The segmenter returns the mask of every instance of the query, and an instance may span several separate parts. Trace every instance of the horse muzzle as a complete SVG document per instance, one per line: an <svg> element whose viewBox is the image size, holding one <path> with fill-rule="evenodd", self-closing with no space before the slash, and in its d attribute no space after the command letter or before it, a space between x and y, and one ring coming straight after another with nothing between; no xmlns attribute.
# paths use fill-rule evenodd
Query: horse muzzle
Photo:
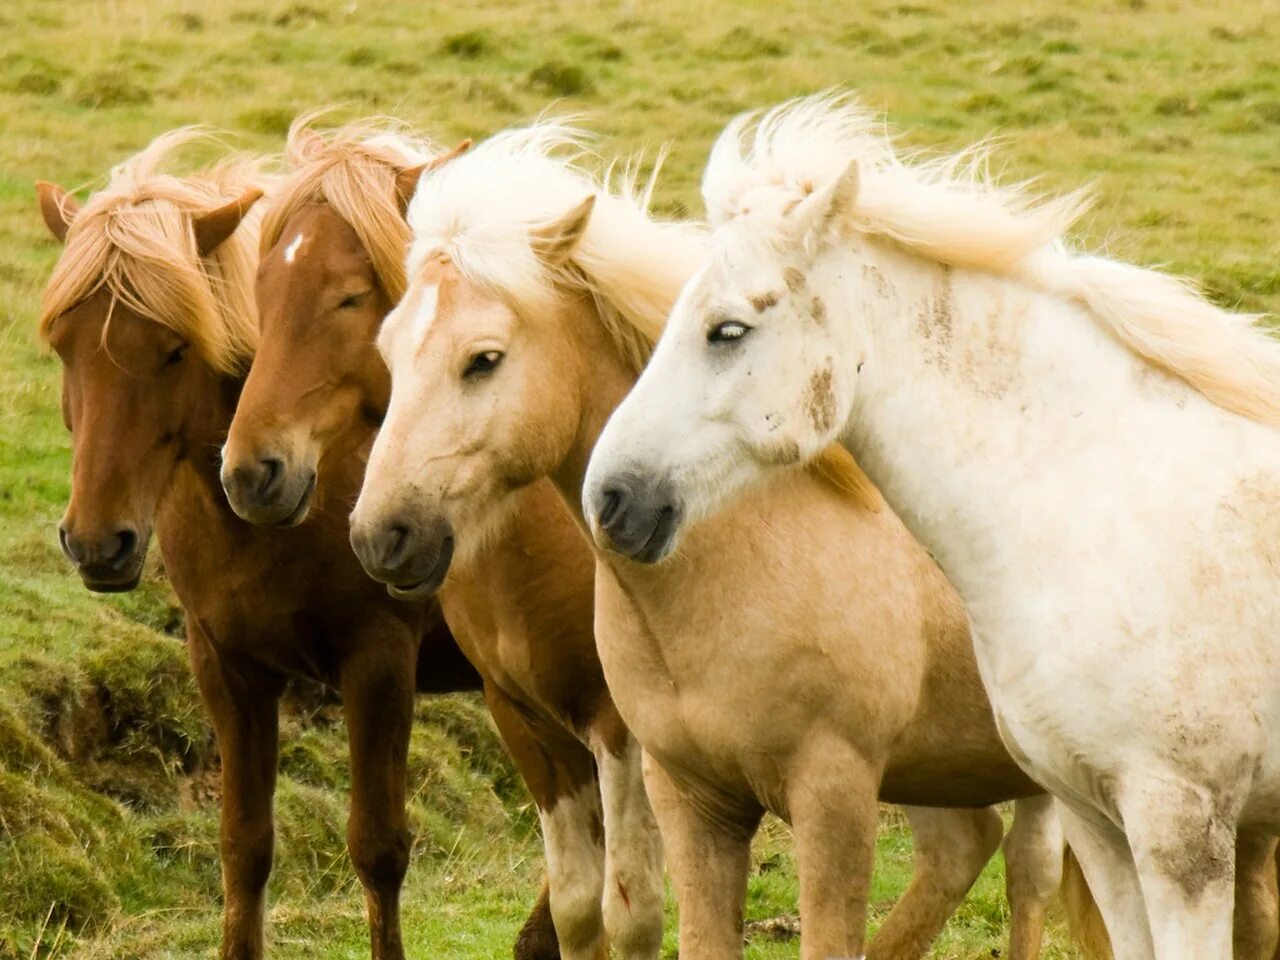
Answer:
<svg viewBox="0 0 1280 960"><path fill-rule="evenodd" d="M683 512L670 485L662 480L648 480L631 473L619 473L605 477L588 495L588 516L592 519L597 541L601 546L636 562L650 564L659 562L671 553L682 518Z"/></svg>
<svg viewBox="0 0 1280 960"><path fill-rule="evenodd" d="M365 523L353 520L350 537L353 550L369 576L387 585L388 591L394 598L413 601L422 600L435 594L443 583L448 572L454 555L455 539L451 525L443 517L422 525L401 514Z"/></svg>
<svg viewBox="0 0 1280 960"><path fill-rule="evenodd" d="M315 492L317 477L315 466L311 464L292 465L285 457L270 455L261 457L224 461L221 472L223 489L234 512L247 522L267 526L296 526L306 519Z"/></svg>
<svg viewBox="0 0 1280 960"><path fill-rule="evenodd" d="M59 541L64 554L72 563L87 589L102 593L126 592L135 588L140 581L149 543L149 532L141 532L131 527L123 527L111 532L87 532L74 530L64 522L58 526Z"/></svg>

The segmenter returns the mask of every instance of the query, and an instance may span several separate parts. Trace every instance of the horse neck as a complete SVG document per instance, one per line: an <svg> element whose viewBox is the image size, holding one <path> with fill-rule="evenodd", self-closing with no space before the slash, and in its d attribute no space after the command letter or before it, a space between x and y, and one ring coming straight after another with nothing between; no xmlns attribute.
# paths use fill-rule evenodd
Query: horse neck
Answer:
<svg viewBox="0 0 1280 960"><path fill-rule="evenodd" d="M573 516L585 530L581 493L591 453L610 416L636 382L637 376L605 331L590 303L584 299L574 302L565 315L565 339L576 349L580 383L577 431L566 455L550 477Z"/></svg>
<svg viewBox="0 0 1280 960"><path fill-rule="evenodd" d="M1085 491L1096 485L1099 462L1125 463L1124 449L1180 413L1172 397L1186 402L1189 387L1147 366L1109 336L1084 309L1045 294L1020 280L949 267L866 240L847 250L831 275L851 322L866 324L869 348L843 436L847 446L919 540L931 550L964 595L970 577L976 590L995 564L1007 561L1018 523L1031 526L1046 502L1070 510L1062 490Z"/></svg>

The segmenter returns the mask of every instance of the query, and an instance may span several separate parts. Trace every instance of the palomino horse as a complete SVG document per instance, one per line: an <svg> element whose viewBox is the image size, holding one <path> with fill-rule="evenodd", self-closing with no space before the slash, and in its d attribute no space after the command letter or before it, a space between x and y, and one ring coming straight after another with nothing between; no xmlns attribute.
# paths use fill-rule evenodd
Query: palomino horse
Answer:
<svg viewBox="0 0 1280 960"><path fill-rule="evenodd" d="M1025 770L1065 802L1068 837L1097 896L1119 957L1230 958L1235 876L1243 905L1262 914L1242 928L1235 956L1268 956L1277 936L1268 857L1280 819L1280 488L1280 346L1245 318L1216 309L1185 284L1155 272L1066 251L1059 239L1082 207L1079 196L1039 203L983 179L981 156L921 165L900 160L872 117L838 98L814 97L731 123L712 153L703 188L715 229L712 257L680 297L651 364L608 427L594 456L583 498L601 541L648 562L672 552L688 520L703 516L779 465L808 461L837 439L848 447L956 585L970 612L981 670L1004 740Z"/></svg>
<svg viewBox="0 0 1280 960"><path fill-rule="evenodd" d="M53 184L39 185L44 221L66 246L44 295L41 329L63 362L63 412L75 439L71 501L59 529L64 550L92 591L129 590L138 582L154 525L169 578L185 609L190 660L221 748L221 847L225 897L223 957L239 960L263 956L264 893L272 861L278 701L290 673L311 676L341 690L350 739L352 793L347 845L367 895L374 958L402 959L397 900L410 853L405 817L406 759L414 690L477 689L480 679L459 653L435 606L395 601L365 577L348 548L344 511L331 511L297 530L262 531L238 520L226 505L219 482L217 451L227 430L256 337L252 294L259 218L245 214L266 184L253 169L241 166L183 178L161 174L158 167L192 135L181 130L162 137L113 173L109 185L82 207ZM540 960L557 956L548 912L540 902L525 942L543 942ZM354 491L361 473L355 465L332 479L335 487Z"/></svg>
<svg viewBox="0 0 1280 960"><path fill-rule="evenodd" d="M606 955L608 944L629 960L657 957L663 930L661 842L640 778L640 754L605 686L593 636L592 552L549 483L531 485L519 495L512 523L476 551L466 573L453 575L438 595L448 625L484 680L485 697L540 811L550 875L551 909L565 960L593 960ZM324 136L308 128L304 117L291 131L287 150L294 170L272 198L264 219L257 293L261 338L224 450L223 479L235 510L252 521L297 523L329 505L344 513L387 403L390 379L374 344L378 326L405 289L404 260L410 237L400 201L423 172L420 151L406 138L356 125ZM437 577L428 565L395 575L394 596L430 596L440 585L447 558ZM377 548L395 556L396 543Z"/></svg>
<svg viewBox="0 0 1280 960"><path fill-rule="evenodd" d="M838 447L815 472L797 472L748 508L707 527L671 570L612 560L596 567L596 632L604 671L619 708L650 757L645 776L662 828L680 906L682 960L739 957L750 839L766 809L791 820L799 853L803 956L808 959L861 956L879 795L896 802L970 808L910 811L917 842L917 877L872 944L873 957L907 957L922 954L1000 842L1000 820L986 804L1026 796L1011 849L1016 957L1035 956L1045 902L1057 885L1063 855L1049 801L1002 748L978 675L959 602L944 579ZM498 135L424 180L412 202L408 292L378 336L392 373L391 400L351 522L355 542L378 542L400 527L405 563L438 567L442 537L454 539L453 557L468 558L502 532L520 492L548 477L577 517L588 455L607 418L633 382L678 291L705 253L704 235L694 227L657 223L628 191L616 196L553 153L574 135L553 124ZM365 561L372 574L387 578L382 564Z"/></svg>

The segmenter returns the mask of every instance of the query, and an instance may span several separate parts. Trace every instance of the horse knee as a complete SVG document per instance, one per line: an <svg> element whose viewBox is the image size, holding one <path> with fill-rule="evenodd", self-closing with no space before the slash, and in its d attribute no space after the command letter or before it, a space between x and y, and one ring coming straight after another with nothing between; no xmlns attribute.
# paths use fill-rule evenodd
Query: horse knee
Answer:
<svg viewBox="0 0 1280 960"><path fill-rule="evenodd" d="M230 823L224 824L221 849L224 881L229 890L239 893L252 893L262 890L267 884L272 867L274 844L274 829L271 823L261 824Z"/></svg>
<svg viewBox="0 0 1280 960"><path fill-rule="evenodd" d="M606 882L604 905L604 918L610 941L620 957L627 958L656 957L662 945L664 914L663 892L660 875L656 882L646 872L629 875L625 872L615 872Z"/></svg>
<svg viewBox="0 0 1280 960"><path fill-rule="evenodd" d="M398 889L402 883L408 867L411 846L409 830L385 824L374 825L361 823L354 820L348 826L348 851L357 874L366 888L377 890Z"/></svg>

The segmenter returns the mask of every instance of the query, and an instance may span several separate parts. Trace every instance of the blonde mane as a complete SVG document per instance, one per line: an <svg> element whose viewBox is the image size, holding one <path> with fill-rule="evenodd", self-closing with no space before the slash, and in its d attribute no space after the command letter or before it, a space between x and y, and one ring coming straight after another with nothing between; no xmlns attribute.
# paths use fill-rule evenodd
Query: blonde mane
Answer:
<svg viewBox="0 0 1280 960"><path fill-rule="evenodd" d="M700 224L657 221L648 213L658 171L640 188L635 165L623 166L616 190L610 182L613 165L600 178L582 168L587 135L563 123L548 121L502 133L440 168L421 186L410 206L408 219L414 236L409 269L414 274L434 255L443 251L466 278L525 311L555 310L565 289L591 296L596 314L620 355L637 375L647 362L679 292L707 255L707 234ZM880 496L848 453L836 444L810 464L810 472L869 509L879 510ZM586 230L562 268L553 268L536 252L534 237L572 211L588 195L596 198Z"/></svg>
<svg viewBox="0 0 1280 960"><path fill-rule="evenodd" d="M370 256L376 274L393 303L401 299L406 288L405 253L412 237L397 201L396 176L403 170L426 162L439 152L429 141L410 135L404 126L393 120L364 120L322 134L311 127L317 113L300 116L291 126L286 143L286 158L293 171L276 194L264 218L261 239L262 254L278 243L285 225L301 209L309 204L326 203L353 228Z"/></svg>
<svg viewBox="0 0 1280 960"><path fill-rule="evenodd" d="M560 122L546 121L501 133L438 169L421 187L410 206L408 220L415 238L409 259L411 272L437 252L446 253L464 276L520 309L534 313L555 309L565 290L591 295L601 321L621 355L637 373L647 361L674 300L706 253L706 233L700 225L657 221L648 212L654 181L638 189L634 168L625 171L617 188L584 168L586 134ZM564 267L553 267L535 250L537 235L566 215L590 195L596 199L587 228Z"/></svg>
<svg viewBox="0 0 1280 960"><path fill-rule="evenodd" d="M858 197L837 226L885 238L943 264L1009 276L1086 307L1127 348L1148 362L1179 377L1220 407L1259 421L1280 425L1280 343L1258 325L1259 316L1229 313L1209 303L1191 282L1152 270L1068 251L1063 237L1086 209L1089 197L1082 190L1055 198L1037 197L1025 185L999 186L990 177L985 146L933 160L900 156L876 116L845 95L826 94L794 100L765 111L746 114L731 122L713 148L702 186L710 221L717 226L755 209L782 213L856 162L859 173Z"/></svg>
<svg viewBox="0 0 1280 960"><path fill-rule="evenodd" d="M146 149L112 170L107 186L93 195L76 215L68 231L65 246L43 294L39 330L46 340L54 320L102 288L135 313L168 327L188 341L215 369L228 374L242 372L256 348L257 327L253 288L260 213L252 209L235 232L208 256L199 257L193 227L194 219L233 200L252 187L266 189L271 184L259 161L239 160L223 163L201 173L182 177L158 171L179 148L207 135L195 128L181 128L158 137Z"/></svg>

